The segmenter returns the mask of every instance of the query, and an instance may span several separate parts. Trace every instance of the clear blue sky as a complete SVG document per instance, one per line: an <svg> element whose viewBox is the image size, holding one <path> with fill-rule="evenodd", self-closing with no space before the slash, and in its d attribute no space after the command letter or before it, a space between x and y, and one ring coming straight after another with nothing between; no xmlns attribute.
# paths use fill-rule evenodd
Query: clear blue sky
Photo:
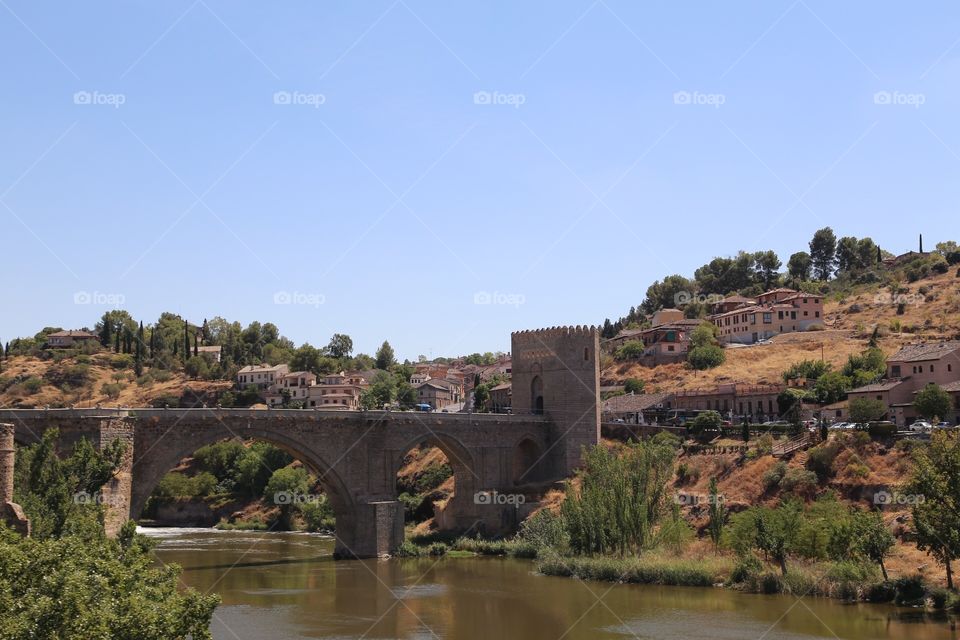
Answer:
<svg viewBox="0 0 960 640"><path fill-rule="evenodd" d="M357 349L370 352L387 337L402 358L508 349L511 329L598 322L641 302L649 282L673 272L687 275L715 255L772 248L785 260L826 224L840 235L869 235L893 253L913 248L920 231L929 242L960 237L960 7L955 2L842 2L770 0L747 2L427 2L404 0L244 3L210 0L62 2L0 1L0 145L0 231L5 267L0 283L0 338L32 334L44 325L92 326L114 294L136 318L152 321L165 309L197 321L217 315L241 321L273 321L293 341L325 344L333 331L352 334ZM474 303L486 291L495 304ZM74 302L85 291L91 304Z"/></svg>

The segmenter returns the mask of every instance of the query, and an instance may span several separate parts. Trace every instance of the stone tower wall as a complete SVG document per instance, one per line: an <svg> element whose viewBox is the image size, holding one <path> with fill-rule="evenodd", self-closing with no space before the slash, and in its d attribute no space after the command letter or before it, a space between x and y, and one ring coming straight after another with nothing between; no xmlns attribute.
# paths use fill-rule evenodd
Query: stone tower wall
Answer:
<svg viewBox="0 0 960 640"><path fill-rule="evenodd" d="M537 397L542 397L542 411L551 421L551 454L552 470L555 475L568 476L580 465L582 448L595 445L600 441L599 362L599 333L596 327L576 326L516 332L512 334L512 403L514 415L537 413L540 408Z"/></svg>
<svg viewBox="0 0 960 640"><path fill-rule="evenodd" d="M15 432L14 425L10 424L0 424L0 505L9 502L13 502L15 454L14 441Z"/></svg>

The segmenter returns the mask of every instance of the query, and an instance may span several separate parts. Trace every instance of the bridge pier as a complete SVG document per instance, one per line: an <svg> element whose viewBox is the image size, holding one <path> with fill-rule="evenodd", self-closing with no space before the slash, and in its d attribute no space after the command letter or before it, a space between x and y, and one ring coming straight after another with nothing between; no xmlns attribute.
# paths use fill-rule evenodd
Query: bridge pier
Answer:
<svg viewBox="0 0 960 640"><path fill-rule="evenodd" d="M0 424L0 519L12 528L25 536L30 536L30 523L20 506L14 502L15 443L15 429L13 424Z"/></svg>
<svg viewBox="0 0 960 640"><path fill-rule="evenodd" d="M351 514L337 517L335 555L338 558L360 558L383 557L392 554L404 540L404 506L399 501L385 500L356 505Z"/></svg>

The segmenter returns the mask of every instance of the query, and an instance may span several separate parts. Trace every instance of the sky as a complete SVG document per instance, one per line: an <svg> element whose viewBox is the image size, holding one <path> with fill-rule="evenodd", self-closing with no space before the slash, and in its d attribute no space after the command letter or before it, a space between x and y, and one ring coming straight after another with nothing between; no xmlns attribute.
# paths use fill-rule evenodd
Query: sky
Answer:
<svg viewBox="0 0 960 640"><path fill-rule="evenodd" d="M0 0L0 237L5 267L0 275L0 339L33 334L44 326L91 327L105 310L119 306L149 323L168 310L197 322L219 315L231 320L273 322L294 342L324 345L335 331L352 335L356 350L371 353L387 338L402 359L510 349L510 331L558 325L598 324L642 302L648 284L673 272L688 275L715 256L773 248L783 260L805 247L816 229L830 225L838 235L869 236L893 254L915 248L919 232L928 243L960 237L960 4L846 1L772 0L731 2L530 1L469 2L390 0L257 3L205 0L61 2Z"/></svg>

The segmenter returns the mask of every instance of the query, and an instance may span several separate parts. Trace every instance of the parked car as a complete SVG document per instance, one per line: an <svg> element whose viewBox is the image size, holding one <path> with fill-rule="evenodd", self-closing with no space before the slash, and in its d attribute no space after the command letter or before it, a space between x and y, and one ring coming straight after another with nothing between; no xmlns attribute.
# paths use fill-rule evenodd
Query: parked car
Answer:
<svg viewBox="0 0 960 640"><path fill-rule="evenodd" d="M934 428L951 428L953 427L952 423L945 421L944 421L934 425Z"/></svg>
<svg viewBox="0 0 960 640"><path fill-rule="evenodd" d="M932 425L928 422L924 420L917 420L908 427L909 431L920 432L927 432L932 429Z"/></svg>

